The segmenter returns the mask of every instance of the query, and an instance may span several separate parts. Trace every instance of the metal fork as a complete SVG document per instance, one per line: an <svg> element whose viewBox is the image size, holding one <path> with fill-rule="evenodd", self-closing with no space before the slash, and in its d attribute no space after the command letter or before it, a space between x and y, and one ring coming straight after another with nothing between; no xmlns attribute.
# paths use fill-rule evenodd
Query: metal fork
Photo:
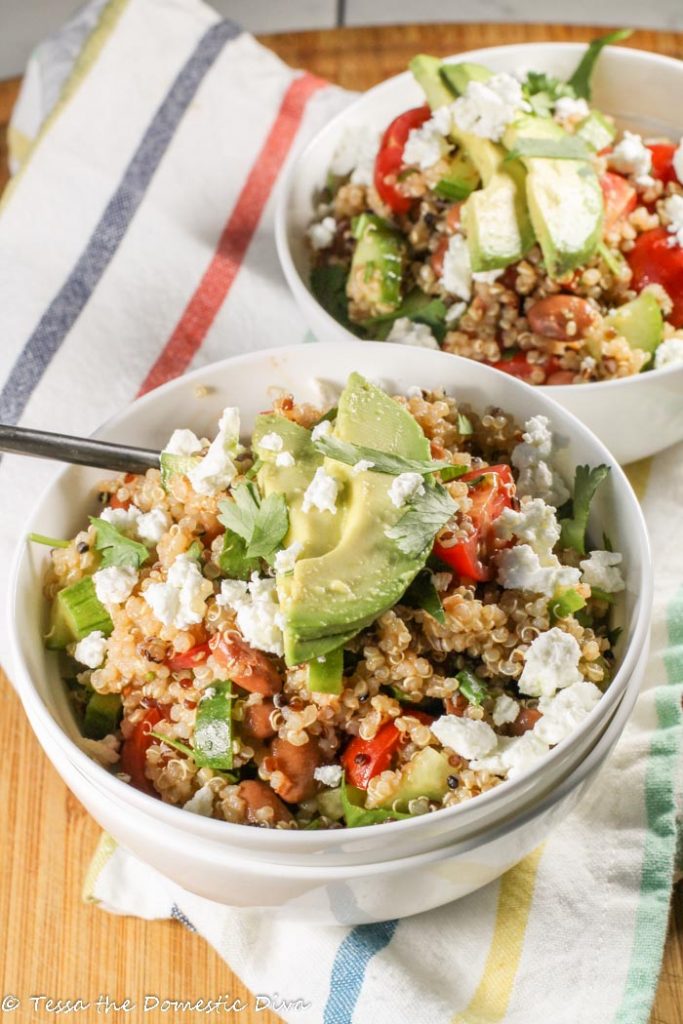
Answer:
<svg viewBox="0 0 683 1024"><path fill-rule="evenodd" d="M159 467L159 452L152 450L56 433L0 424L0 452L9 453L125 472L144 473L149 467Z"/></svg>

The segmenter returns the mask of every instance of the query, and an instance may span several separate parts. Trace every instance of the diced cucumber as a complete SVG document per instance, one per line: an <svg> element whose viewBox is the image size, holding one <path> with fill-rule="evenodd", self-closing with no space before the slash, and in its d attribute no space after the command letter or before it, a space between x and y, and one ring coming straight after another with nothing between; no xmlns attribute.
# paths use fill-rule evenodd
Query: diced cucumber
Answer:
<svg viewBox="0 0 683 1024"><path fill-rule="evenodd" d="M100 631L109 637L113 629L113 623L105 607L97 598L92 577L86 576L81 580L58 592L53 600L51 611L50 629L45 638L46 648L51 649L63 649L70 643L80 640L94 631Z"/></svg>
<svg viewBox="0 0 683 1024"><path fill-rule="evenodd" d="M467 198L481 183L480 175L470 158L463 152L459 152L449 160L449 167L448 171L435 187L436 194L450 200L457 201Z"/></svg>
<svg viewBox="0 0 683 1024"><path fill-rule="evenodd" d="M605 318L605 322L627 341L630 347L650 353L650 359L663 338L663 317L658 302L650 292L644 291L634 299L612 310Z"/></svg>
<svg viewBox="0 0 683 1024"><path fill-rule="evenodd" d="M578 125L575 133L597 152L610 145L616 136L616 128L598 110L592 110Z"/></svg>
<svg viewBox="0 0 683 1024"><path fill-rule="evenodd" d="M340 647L319 658L315 658L308 662L308 686L310 692L332 693L336 694L341 693L343 673L343 648Z"/></svg>
<svg viewBox="0 0 683 1024"><path fill-rule="evenodd" d="M94 691L86 705L82 728L83 735L87 738L97 740L102 739L106 736L115 732L121 716L122 709L120 695L112 693L102 694Z"/></svg>
<svg viewBox="0 0 683 1024"><path fill-rule="evenodd" d="M201 456L197 455L179 455L164 451L160 454L160 465L162 486L167 489L172 476L179 474L186 474L201 461Z"/></svg>
<svg viewBox="0 0 683 1024"><path fill-rule="evenodd" d="M341 787L334 789L327 789L317 795L316 800L320 813L331 820L340 820L343 816L344 812L341 794Z"/></svg>
<svg viewBox="0 0 683 1024"><path fill-rule="evenodd" d="M352 233L357 242L352 259L351 268L351 276L361 275L371 291L375 294L378 313L389 313L398 307L401 302L402 269L404 250L403 240L398 232L376 215L363 213L352 221Z"/></svg>
<svg viewBox="0 0 683 1024"><path fill-rule="evenodd" d="M194 735L193 756L197 766L215 769L231 769L233 764L232 735L232 683L228 680L215 682L207 688L197 707Z"/></svg>
<svg viewBox="0 0 683 1024"><path fill-rule="evenodd" d="M387 807L398 807L402 810L406 809L409 802L425 795L430 800L440 800L448 790L448 777L453 771L445 754L438 752L432 747L425 747L416 754L411 761L403 767L397 789L387 796L380 806Z"/></svg>

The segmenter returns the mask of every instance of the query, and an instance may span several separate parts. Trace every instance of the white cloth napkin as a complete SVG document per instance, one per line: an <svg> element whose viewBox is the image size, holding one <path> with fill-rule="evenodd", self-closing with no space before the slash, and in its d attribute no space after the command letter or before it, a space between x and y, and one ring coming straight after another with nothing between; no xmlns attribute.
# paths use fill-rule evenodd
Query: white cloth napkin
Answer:
<svg viewBox="0 0 683 1024"><path fill-rule="evenodd" d="M350 95L284 66L277 58L196 0L97 0L33 58L10 134L16 177L0 216L0 420L86 434L145 389L187 369L235 353L304 339L307 330L284 284L276 259L272 226L274 186L295 149L347 101ZM154 918L173 916L202 934L255 993L290 1000L295 1006L271 1004L285 1020L305 1024L394 1024L398 1021L442 1024L646 1024L661 962L676 844L676 799L680 763L683 666L683 549L674 536L683 503L682 446L633 471L653 538L657 580L653 649L643 695L615 755L586 799L541 848L496 883L453 905L414 918L348 929L278 923L261 910L230 910L184 891L104 837L88 873L85 896L111 912ZM0 558L5 565L20 539L27 508L52 469L5 457L0 468L3 492Z"/></svg>

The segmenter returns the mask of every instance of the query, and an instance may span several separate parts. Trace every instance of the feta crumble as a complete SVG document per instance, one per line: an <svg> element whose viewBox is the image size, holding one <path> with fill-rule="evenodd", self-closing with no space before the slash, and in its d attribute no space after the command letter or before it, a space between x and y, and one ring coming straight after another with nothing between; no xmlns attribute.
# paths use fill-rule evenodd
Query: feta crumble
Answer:
<svg viewBox="0 0 683 1024"><path fill-rule="evenodd" d="M332 244L336 235L337 225L335 218L331 216L325 216L322 221L312 224L307 231L307 235L313 249L319 251L329 248Z"/></svg>
<svg viewBox="0 0 683 1024"><path fill-rule="evenodd" d="M203 577L196 560L185 553L177 556L169 568L166 581L149 585L142 595L155 616L163 625L172 626L178 629L185 629L191 625L201 623L206 611L206 601L213 593L213 584Z"/></svg>
<svg viewBox="0 0 683 1024"><path fill-rule="evenodd" d="M191 430L187 429L175 429L172 434L163 451L173 455L186 456L192 455L202 450L203 444Z"/></svg>
<svg viewBox="0 0 683 1024"><path fill-rule="evenodd" d="M524 498L518 511L508 508L504 509L496 521L495 525L496 533L499 539L507 541L515 538L531 547L539 556L546 557L551 554L560 537L560 528L555 513L555 509L539 498Z"/></svg>
<svg viewBox="0 0 683 1024"><path fill-rule="evenodd" d="M402 317L395 320L385 341L439 350L440 346L428 325L411 321L408 317Z"/></svg>
<svg viewBox="0 0 683 1024"><path fill-rule="evenodd" d="M328 420L323 420L314 426L311 435L311 439L315 441L323 437L330 435L332 431L332 423Z"/></svg>
<svg viewBox="0 0 683 1024"><path fill-rule="evenodd" d="M469 252L465 238L460 234L455 234L450 238L447 250L444 255L441 283L444 289L449 293L464 301L469 302L471 295L472 272Z"/></svg>
<svg viewBox="0 0 683 1024"><path fill-rule="evenodd" d="M435 164L450 151L450 146L441 129L443 121L443 117L432 117L417 128L410 130L403 153L403 161L405 165L418 167L422 170L427 170Z"/></svg>
<svg viewBox="0 0 683 1024"><path fill-rule="evenodd" d="M352 468L352 475L355 476L359 475L361 472L368 471L374 468L375 464L373 461L365 459L360 459Z"/></svg>
<svg viewBox="0 0 683 1024"><path fill-rule="evenodd" d="M330 168L333 175L341 177L345 177L350 174L350 183L368 186L372 184L373 180L375 160L380 142L380 134L364 125L356 125L349 128L340 141L332 158Z"/></svg>
<svg viewBox="0 0 683 1024"><path fill-rule="evenodd" d="M211 495L226 489L237 474L237 469L233 460L239 452L240 411L235 407L226 407L219 422L218 432L199 464L188 471L187 475L193 488L198 494Z"/></svg>
<svg viewBox="0 0 683 1024"><path fill-rule="evenodd" d="M222 581L221 592L217 598L217 604L232 609L236 614L236 622L239 630L247 643L257 649L280 656L283 654L283 617L279 606L275 580L271 578L259 578L255 572L248 584L241 581L229 580Z"/></svg>
<svg viewBox="0 0 683 1024"><path fill-rule="evenodd" d="M619 567L622 561L622 554L603 550L593 550L590 554L588 559L580 561L579 565L582 571L583 582L587 583L590 587L595 587L607 593L616 593L625 590L625 583Z"/></svg>
<svg viewBox="0 0 683 1024"><path fill-rule="evenodd" d="M584 98L576 98L568 96L562 96L557 99L554 108L554 119L561 124L566 121L573 121L585 118L589 115L590 111L588 104Z"/></svg>
<svg viewBox="0 0 683 1024"><path fill-rule="evenodd" d="M284 451L277 454L275 461L275 465L279 468L289 468L295 465L295 459L291 452Z"/></svg>
<svg viewBox="0 0 683 1024"><path fill-rule="evenodd" d="M414 472L404 472L393 478L392 482L389 489L389 497L392 503L396 508L400 508L415 495L421 495L425 493L423 478L421 474Z"/></svg>
<svg viewBox="0 0 683 1024"><path fill-rule="evenodd" d="M525 496L541 498L555 508L559 507L571 496L564 482L551 466L553 439L548 418L541 415L532 417L526 422L522 440L512 451L511 456L512 465L519 470L517 485L517 493L520 498Z"/></svg>
<svg viewBox="0 0 683 1024"><path fill-rule="evenodd" d="M661 342L655 352L655 367L660 368L683 362L683 336L673 336Z"/></svg>
<svg viewBox="0 0 683 1024"><path fill-rule="evenodd" d="M339 488L339 483L334 477L327 473L325 468L319 467L304 494L302 505L302 511L307 514L313 507L321 511L328 511L335 515L337 511L336 504Z"/></svg>
<svg viewBox="0 0 683 1024"><path fill-rule="evenodd" d="M622 138L612 151L608 159L609 166L620 173L634 176L636 184L647 185L654 183L650 173L652 166L652 154L643 143L641 136L625 130Z"/></svg>
<svg viewBox="0 0 683 1024"><path fill-rule="evenodd" d="M498 746L492 753L485 757L471 761L469 767L476 771L485 770L498 776L512 778L530 769L549 752L549 745L543 741L531 731L527 731L521 737L498 737Z"/></svg>
<svg viewBox="0 0 683 1024"><path fill-rule="evenodd" d="M96 740L84 738L79 738L78 742L81 749L99 764L105 767L111 766L115 764L119 761L119 741L115 735L109 734L100 740Z"/></svg>
<svg viewBox="0 0 683 1024"><path fill-rule="evenodd" d="M212 817L214 796L210 783L207 783L196 791L190 799L183 804L183 809L187 810L193 813L208 817Z"/></svg>
<svg viewBox="0 0 683 1024"><path fill-rule="evenodd" d="M518 682L519 692L536 697L552 697L556 691L582 681L582 677L578 667L581 656L581 650L575 637L556 626L549 630L539 634L526 651L524 668Z"/></svg>
<svg viewBox="0 0 683 1024"><path fill-rule="evenodd" d="M80 663L92 669L98 668L104 660L107 647L107 639L102 631L97 630L92 632L78 642L75 647L73 654L74 658Z"/></svg>
<svg viewBox="0 0 683 1024"><path fill-rule="evenodd" d="M542 595L551 598L558 589L572 588L580 581L580 573L578 569L562 565L554 554L542 559L529 544L517 544L511 548L502 550L497 556L498 574L498 581L506 589L516 589Z"/></svg>
<svg viewBox="0 0 683 1024"><path fill-rule="evenodd" d="M446 715L440 717L430 725L430 729L443 746L448 747L460 756L468 760L485 756L493 751L497 745L498 737L491 727L485 722L452 715Z"/></svg>
<svg viewBox="0 0 683 1024"><path fill-rule="evenodd" d="M278 433L273 432L264 435L258 443L258 447L264 450L276 453L283 451L284 443L282 438Z"/></svg>
<svg viewBox="0 0 683 1024"><path fill-rule="evenodd" d="M138 580L138 573L130 567L111 566L97 571L92 576L97 598L106 606L116 605L125 602L131 594Z"/></svg>
<svg viewBox="0 0 683 1024"><path fill-rule="evenodd" d="M278 574L283 574L292 572L295 564L303 549L303 544L299 541L295 540L287 547L277 552L275 556L274 565L275 572Z"/></svg>
<svg viewBox="0 0 683 1024"><path fill-rule="evenodd" d="M499 142L507 126L518 115L519 111L528 108L528 104L524 101L520 82L510 74L500 73L491 76L486 82L469 81L465 94L451 105L452 116L456 124L461 130L495 142Z"/></svg>
<svg viewBox="0 0 683 1024"><path fill-rule="evenodd" d="M151 545L157 545L170 527L171 521L167 512L161 508L154 508L150 512L141 514L137 520L137 533L140 540Z"/></svg>
<svg viewBox="0 0 683 1024"><path fill-rule="evenodd" d="M494 724L498 727L515 721L519 714L520 706L518 702L506 694L502 694L497 698L493 709L492 716Z"/></svg>
<svg viewBox="0 0 683 1024"><path fill-rule="evenodd" d="M137 533L138 521L142 513L135 505L131 504L126 508L114 508L110 506L103 509L100 518L111 525L121 533L128 537L134 537Z"/></svg>
<svg viewBox="0 0 683 1024"><path fill-rule="evenodd" d="M554 746L570 735L579 724L592 710L600 699L601 693L598 687L587 681L576 682L561 690L553 696L541 697L538 703L538 708L543 717L536 722L532 733L543 741Z"/></svg>
<svg viewBox="0 0 683 1024"><path fill-rule="evenodd" d="M315 768L313 777L327 787L335 788L341 784L343 770L340 765L331 764L329 765L322 765Z"/></svg>
<svg viewBox="0 0 683 1024"><path fill-rule="evenodd" d="M663 201L662 205L663 211L668 220L667 227L667 231L671 234L670 244L673 245L683 246L683 196L676 194L670 196Z"/></svg>

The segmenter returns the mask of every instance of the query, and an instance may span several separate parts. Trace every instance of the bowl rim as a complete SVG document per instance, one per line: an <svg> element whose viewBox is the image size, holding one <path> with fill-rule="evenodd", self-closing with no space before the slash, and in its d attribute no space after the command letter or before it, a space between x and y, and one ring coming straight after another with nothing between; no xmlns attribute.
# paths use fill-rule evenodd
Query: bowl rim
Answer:
<svg viewBox="0 0 683 1024"><path fill-rule="evenodd" d="M411 77L409 70L386 79L360 94L321 128L297 155L287 169L277 197L275 213L275 238L278 257L287 282L293 293L326 322L328 327L348 341L364 342L344 327L318 302L300 273L292 256L287 221L290 195L300 167L305 163L311 150L315 148L321 136L333 135L340 122L363 106L366 99L381 92L389 92L392 86ZM634 387L639 381L652 379L652 373L658 378L663 374L683 374L683 361L659 367L654 366L644 372L610 380L560 385L534 385L536 390L564 395L575 393L578 386L582 393L592 393L608 387L612 389ZM513 51L538 52L549 50L583 53L586 43L563 41L537 41L478 48L444 56L442 60L446 62L467 60L488 54L494 55ZM610 45L603 48L600 61L613 59L631 60L677 68L683 80L683 60L627 46L621 47Z"/></svg>
<svg viewBox="0 0 683 1024"><path fill-rule="evenodd" d="M556 403L545 392L540 399L541 406L550 405L549 413L566 422L569 429L593 450L596 463L605 462L610 465L612 479L626 501L631 503L637 524L638 544L643 556L643 568L635 606L636 621L624 655L608 689L577 730L554 747L530 770L478 796L475 805L481 809L512 799L519 789L564 754L565 750L597 720L614 714L615 701L621 700L632 684L633 674L643 648L648 642L654 585L652 559L648 534L642 510L626 476L602 442L573 413ZM24 543L20 542L15 553L9 579L7 613L12 673L20 697L26 708L31 708L47 733L77 766L86 772L94 770L103 790L118 793L154 819L180 825L184 820L190 832L225 841L236 828L244 836L245 825L194 815L189 820L183 807L164 803L124 782L92 759L63 731L38 692L22 654L18 625L14 615L26 552ZM220 370L250 363L267 364L270 359L283 359L311 349L306 343L252 351L209 364L168 382L131 403L104 423L92 436L107 435L135 409L153 406L158 399ZM274 830L278 843L283 840L295 851L339 845L341 837L350 833L361 839L375 834L375 826L369 825L352 829L304 831ZM421 349L421 357L430 360L447 360L452 377L457 378L458 361L468 367L477 366L475 373L501 381L497 371L474 361L446 353ZM439 811L440 820L455 827L460 819L466 819L474 801L465 802ZM423 821L433 820L431 814L388 823L382 827L392 829L392 835L419 830ZM514 378L505 377L505 386L528 397L533 405L538 389ZM71 469L67 466L49 480L33 507L39 509L59 480ZM346 356L348 345L337 342L315 344L322 362L340 348ZM367 342L384 359L396 356L381 342ZM276 845L276 839L264 839L262 846ZM255 830L264 836L273 830Z"/></svg>

